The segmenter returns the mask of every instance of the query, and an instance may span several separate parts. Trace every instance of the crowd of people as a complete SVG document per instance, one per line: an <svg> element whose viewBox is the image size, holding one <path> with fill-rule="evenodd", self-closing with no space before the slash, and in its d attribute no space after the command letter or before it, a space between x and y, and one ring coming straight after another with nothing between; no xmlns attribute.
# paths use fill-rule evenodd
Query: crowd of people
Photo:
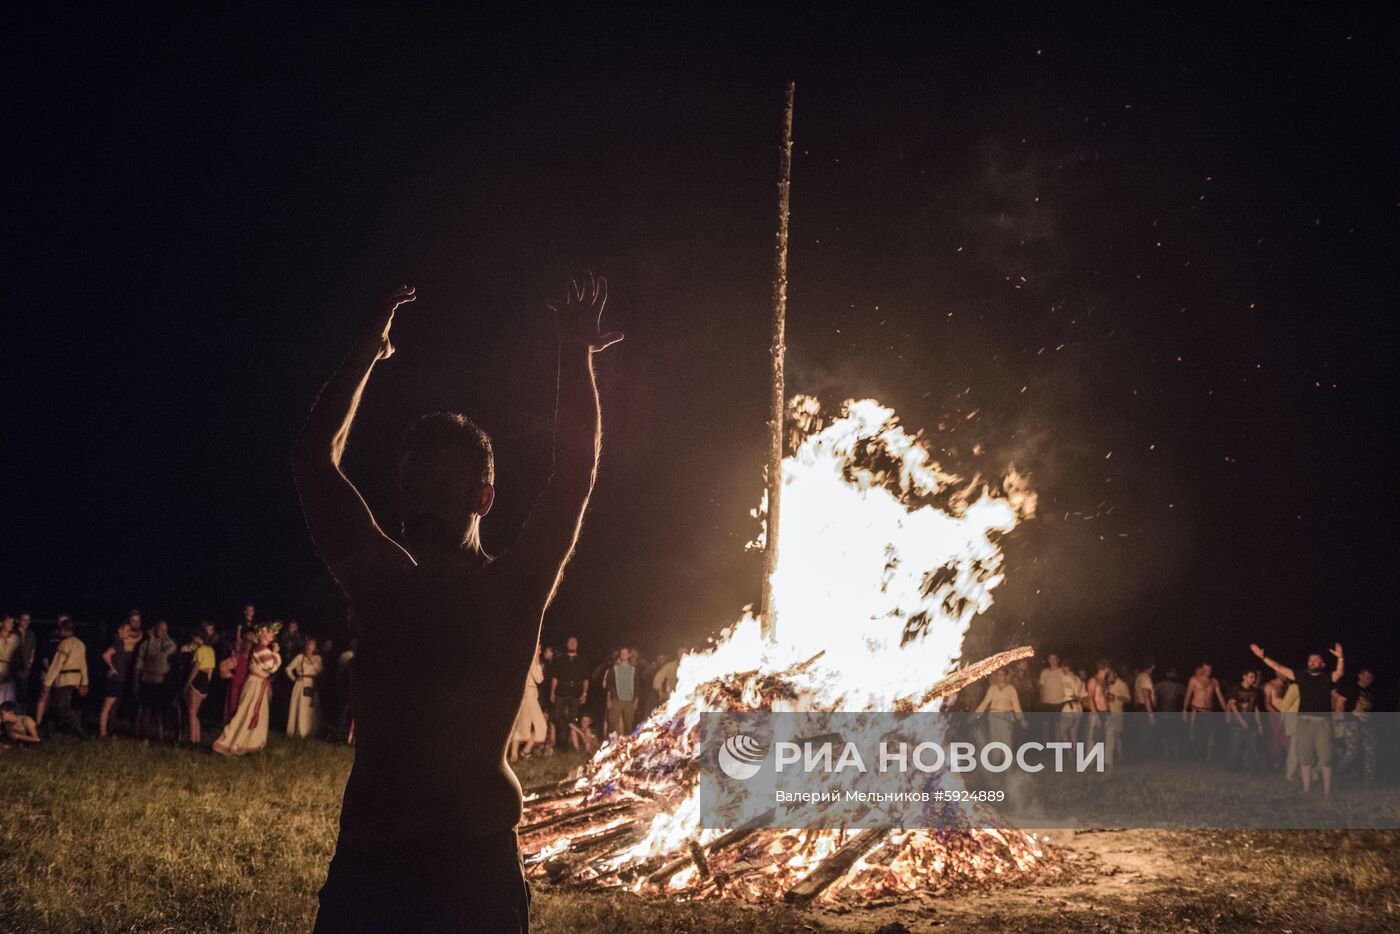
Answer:
<svg viewBox="0 0 1400 934"><path fill-rule="evenodd" d="M587 754L596 750L602 736L614 734L627 735L656 707L665 703L675 686L678 656L662 654L646 659L633 647L621 647L607 653L599 663L593 664L580 654L578 638L569 636L561 652L550 645L539 648L526 683L524 696L511 738L508 757L513 761L523 756L552 754L557 750L566 749Z"/></svg>
<svg viewBox="0 0 1400 934"><path fill-rule="evenodd" d="M304 633L296 621L263 620L250 603L233 625L222 627L202 620L177 641L164 618L147 624L140 611L132 610L108 637L93 627L80 627L64 614L40 637L28 612L0 617L0 740L10 747L38 742L57 729L79 737L106 738L123 733L140 739L204 745L205 730L219 729L211 748L222 755L244 755L263 749L272 724L284 725L288 736L354 743L353 682L354 642L338 654L333 643ZM550 755L559 749L591 754L607 734L629 734L674 689L678 656L662 654L645 659L635 647L618 647L595 664L580 654L578 638L570 636L561 648L541 647L532 666L510 743L509 758Z"/></svg>
<svg viewBox="0 0 1400 934"><path fill-rule="evenodd" d="M270 728L284 725L289 737L353 741L352 678L354 644L338 654L332 640L304 634L296 621L263 620L250 603L233 624L222 628L203 620L177 640L164 618L147 623L138 609L130 612L109 634L62 615L40 635L29 612L0 616L0 741L10 746L35 744L55 730L103 740L121 733L145 740L181 742L203 746L206 728L219 730L211 749L223 755L244 755L264 748Z"/></svg>
<svg viewBox="0 0 1400 934"><path fill-rule="evenodd" d="M206 726L220 729L212 750L237 757L262 749L272 724L284 724L287 736L353 743L353 643L339 654L331 641L304 634L296 621L262 620L250 604L231 628L202 621L178 642L164 619L146 625L134 609L101 646L84 643L72 618L61 615L42 642L28 612L0 618L0 739L10 746L39 743L53 729L106 738L123 729L134 737L202 744ZM1072 665L1053 652L1036 675L1027 659L994 673L982 688L966 689L947 708L989 714L988 732L992 740L1103 741L1109 766L1129 759L1194 758L1252 771L1279 771L1308 792L1316 780L1329 795L1335 771L1353 769L1367 786L1376 780L1377 746L1374 725L1365 714L1379 709L1374 671L1365 666L1348 675L1341 646L1310 655L1303 667L1289 667L1250 646L1263 668L1248 667L1224 685L1205 661L1184 678L1176 667L1160 672L1151 658L1132 669L1101 660L1091 669ZM628 735L675 688L678 655L642 656L633 646L616 647L594 663L581 654L577 637L569 636L561 649L542 645L531 667L507 752L511 760L566 750L590 755L608 734ZM1125 737L1123 713L1138 713L1131 736ZM1033 728L1024 713L1054 713Z"/></svg>
<svg viewBox="0 0 1400 934"><path fill-rule="evenodd" d="M1377 772L1376 725L1367 714L1380 709L1374 672L1364 665L1349 675L1340 643L1326 653L1311 653L1302 667L1291 667L1274 660L1257 644L1249 648L1264 668L1244 667L1236 678L1223 684L1208 661L1198 664L1186 679L1176 667L1160 672L1152 658L1131 669L1101 659L1092 668L1076 667L1052 652L1034 676L1028 659L993 674L984 688L967 690L950 707L990 715L987 730L991 739L1011 744L1014 739L1102 743L1109 766L1134 758L1144 760L1192 758L1226 764L1241 771L1278 771L1308 794L1316 780L1329 795L1335 772L1355 770L1364 785L1374 784ZM1039 717L1034 727L1023 714L1032 711L1056 716ZM1125 722L1134 727L1125 738ZM1130 722L1123 714L1138 714Z"/></svg>

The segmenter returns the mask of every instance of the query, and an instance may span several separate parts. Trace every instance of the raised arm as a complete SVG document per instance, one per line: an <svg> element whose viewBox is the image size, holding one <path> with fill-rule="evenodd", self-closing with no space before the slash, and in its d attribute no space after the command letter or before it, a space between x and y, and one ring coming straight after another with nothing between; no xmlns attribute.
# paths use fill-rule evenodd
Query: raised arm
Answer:
<svg viewBox="0 0 1400 934"><path fill-rule="evenodd" d="M384 308L360 337L351 352L319 394L297 444L294 465L295 479L307 523L318 552L344 589L352 585L357 570L365 564L412 561L408 554L382 531L357 489L342 472L341 463L349 433L366 385L376 363L393 355L394 349L389 339L395 309L416 299L414 288L402 286L386 299Z"/></svg>
<svg viewBox="0 0 1400 934"><path fill-rule="evenodd" d="M1297 681L1292 669L1277 662L1267 657L1265 651L1258 644L1251 644L1250 649L1255 655L1275 672L1287 679Z"/></svg>
<svg viewBox="0 0 1400 934"><path fill-rule="evenodd" d="M1343 650L1340 643L1335 643L1333 648L1329 651L1336 657L1336 666L1332 675L1332 681L1336 683L1340 681L1344 675L1344 667Z"/></svg>
<svg viewBox="0 0 1400 934"><path fill-rule="evenodd" d="M556 315L559 342L558 379L553 468L549 482L530 514L514 548L506 554L505 562L518 578L519 595L531 612L542 614L554 595L563 568L573 551L596 475L600 446L600 409L592 362L592 355L623 339L619 332L602 333L599 322L607 300L607 280L590 276L586 284L573 283L563 303L550 306Z"/></svg>

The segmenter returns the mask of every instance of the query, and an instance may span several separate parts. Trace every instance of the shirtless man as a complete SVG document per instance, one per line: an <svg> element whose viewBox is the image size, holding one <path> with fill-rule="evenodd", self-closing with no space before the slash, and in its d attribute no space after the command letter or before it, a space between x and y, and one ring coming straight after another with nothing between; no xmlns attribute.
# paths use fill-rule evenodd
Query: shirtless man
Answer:
<svg viewBox="0 0 1400 934"><path fill-rule="evenodd" d="M1288 747L1288 738L1285 731L1281 708L1288 681L1275 671L1273 678L1266 682L1263 688L1263 701L1265 713L1266 733L1267 740L1266 763L1269 768L1276 771L1282 767Z"/></svg>
<svg viewBox="0 0 1400 934"><path fill-rule="evenodd" d="M1108 689L1111 673L1111 667L1107 661L1099 660L1094 673L1085 684L1086 697L1085 706L1090 713L1088 742L1091 744L1101 737L1107 742ZM1112 750L1107 750L1107 762L1112 765Z"/></svg>
<svg viewBox="0 0 1400 934"><path fill-rule="evenodd" d="M321 897L316 931L526 931L530 893L524 880L515 828L523 812L520 786L504 757L539 635L541 620L574 547L596 474L600 440L600 414L591 356L622 339L598 328L606 297L606 281L590 278L555 306L559 351L554 467L550 480L511 550L495 560L481 549L480 523L494 501L494 466L489 438L464 416L442 413L423 417L406 434L398 466L403 533L395 539L385 533L339 466L362 393L375 365L395 351L389 338L395 310L417 297L407 285L394 292L317 399L298 445L295 473L306 519L319 553L347 595L358 644L355 662L356 758L343 798L338 845Z"/></svg>
<svg viewBox="0 0 1400 934"><path fill-rule="evenodd" d="M1212 666L1208 663L1202 663L1188 682L1182 715L1189 717L1188 737L1191 741L1200 745L1202 758L1210 758L1214 744L1216 720L1209 714L1215 709L1214 704L1218 701L1220 711L1227 707L1217 680L1212 675Z"/></svg>

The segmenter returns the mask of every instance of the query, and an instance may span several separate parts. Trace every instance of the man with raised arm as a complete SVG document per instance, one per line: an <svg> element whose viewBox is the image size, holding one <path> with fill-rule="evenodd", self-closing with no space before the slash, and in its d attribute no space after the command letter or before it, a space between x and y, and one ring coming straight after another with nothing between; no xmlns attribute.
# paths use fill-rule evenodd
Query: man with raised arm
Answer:
<svg viewBox="0 0 1400 934"><path fill-rule="evenodd" d="M600 441L600 414L591 356L622 339L620 334L600 332L607 282L591 277L554 306L559 340L558 389L553 473L514 547L496 559L481 550L480 523L494 501L494 467L490 439L465 416L440 412L420 419L405 436L398 464L403 532L396 538L386 534L340 466L360 398L374 366L394 353L389 337L395 310L417 297L410 286L396 290L316 401L299 443L294 472L307 523L320 554L349 598L351 620L358 638L355 671L356 757L343 797L338 845L321 895L316 931L525 931L529 901L515 830L522 813L521 789L504 757L545 612L575 544L596 473Z"/></svg>
<svg viewBox="0 0 1400 934"><path fill-rule="evenodd" d="M1323 653L1313 653L1308 656L1305 670L1298 677L1293 669L1269 658L1258 644L1250 644L1251 651L1280 676L1296 682L1299 690L1299 704L1293 742L1301 772L1303 794L1309 793L1314 765L1321 771L1324 796L1330 796L1332 773L1332 696L1334 685L1342 679L1344 672L1343 649L1339 642L1330 650L1336 659L1334 671L1327 673Z"/></svg>

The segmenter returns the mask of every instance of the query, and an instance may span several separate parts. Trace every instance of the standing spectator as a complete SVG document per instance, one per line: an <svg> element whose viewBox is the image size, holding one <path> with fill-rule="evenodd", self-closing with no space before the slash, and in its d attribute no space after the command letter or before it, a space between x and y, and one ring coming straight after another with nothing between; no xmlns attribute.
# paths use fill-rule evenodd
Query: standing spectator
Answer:
<svg viewBox="0 0 1400 934"><path fill-rule="evenodd" d="M13 701L0 702L0 722L5 738L12 742L28 744L36 744L41 741L38 733L37 726L34 719L24 715Z"/></svg>
<svg viewBox="0 0 1400 934"><path fill-rule="evenodd" d="M213 625L205 621L196 628L191 641L192 656L188 679L183 687L187 718L187 737L192 744L199 745L202 740L202 725L199 718L201 706L210 692L217 661L214 649L208 643L213 631Z"/></svg>
<svg viewBox="0 0 1400 934"><path fill-rule="evenodd" d="M632 649L625 647L618 650L616 662L605 671L603 685L606 697L607 730L622 736L630 735L635 726L637 709L637 671L633 662L634 654Z"/></svg>
<svg viewBox="0 0 1400 934"><path fill-rule="evenodd" d="M560 743L556 724L550 708L541 703L542 710L545 714L546 724L545 755L552 755ZM540 656L542 673L542 687L549 684L553 677L553 671L556 652L553 646L543 646Z"/></svg>
<svg viewBox="0 0 1400 934"><path fill-rule="evenodd" d="M1307 794L1310 790L1314 766L1321 772L1324 796L1330 796L1332 773L1332 695L1334 687L1344 675L1343 649L1339 642L1329 651L1337 658L1333 672L1327 672L1322 652L1308 655L1305 671L1299 677L1294 670L1269 658L1260 646L1251 643L1251 651L1277 673L1297 682L1299 693L1299 712L1293 740L1301 773L1303 794Z"/></svg>
<svg viewBox="0 0 1400 934"><path fill-rule="evenodd" d="M68 616L61 616L56 634L60 640L44 677L44 686L39 703L36 722L42 725L48 705L52 699L56 717L76 735L85 736L80 717L73 706L72 696L75 691L81 696L86 696L90 687L85 644L74 635L74 624Z"/></svg>
<svg viewBox="0 0 1400 934"><path fill-rule="evenodd" d="M1134 676L1132 692L1132 710L1148 716L1135 718L1132 722L1135 726L1133 733L1134 742L1133 751L1134 757L1147 758L1156 745L1156 711L1153 675L1155 671L1155 659L1145 658L1142 666Z"/></svg>
<svg viewBox="0 0 1400 934"><path fill-rule="evenodd" d="M587 661L578 653L578 639L571 635L566 641L564 654L555 659L550 684L550 700L552 715L558 732L567 734L570 725L578 719L582 705L587 702L589 671Z"/></svg>
<svg viewBox="0 0 1400 934"><path fill-rule="evenodd" d="M1105 697L1107 705L1106 726L1106 756L1110 765L1121 762L1125 753L1123 737L1124 729L1124 713L1131 701L1131 694L1126 680L1119 676L1118 672L1110 668L1107 674L1107 683Z"/></svg>
<svg viewBox="0 0 1400 934"><path fill-rule="evenodd" d="M22 612L18 618L18 634L20 638L20 644L15 662L14 675L18 706L22 712L32 709L33 698L31 688L31 678L37 654L37 637L31 629L32 619L30 613Z"/></svg>
<svg viewBox="0 0 1400 934"><path fill-rule="evenodd" d="M1045 713L1058 712L1064 709L1067 694L1065 679L1068 672L1061 667L1060 656L1052 653L1047 658L1047 667L1040 672L1037 680L1039 692L1039 710ZM1046 741L1053 741L1058 731L1058 718L1046 717Z"/></svg>
<svg viewBox="0 0 1400 934"><path fill-rule="evenodd" d="M536 743L543 743L547 736L546 720L539 701L539 689L544 679L541 651L537 645L535 658L525 681L521 705L515 722L509 747L509 760L515 761L522 756L529 757Z"/></svg>
<svg viewBox="0 0 1400 934"><path fill-rule="evenodd" d="M247 636L251 644L246 656L248 660L246 679L240 691L237 709L214 744L213 751L226 756L239 756L259 751L266 745L269 715L269 679L282 666L275 639L277 623L257 624Z"/></svg>
<svg viewBox="0 0 1400 934"><path fill-rule="evenodd" d="M101 657L105 665L103 685L103 699L99 715L99 738L108 738L110 721L114 710L126 691L130 673L131 661L136 645L141 641L141 613L137 610L132 610L125 621L119 626L111 644L103 653Z"/></svg>
<svg viewBox="0 0 1400 934"><path fill-rule="evenodd" d="M1348 693L1346 709L1349 715L1347 719L1346 744L1338 768L1339 772L1345 770L1360 756L1363 782L1368 787L1374 784L1377 761L1377 748L1375 722L1370 713L1378 709L1374 686L1374 675L1370 668L1363 668L1358 673L1354 689Z"/></svg>
<svg viewBox="0 0 1400 934"><path fill-rule="evenodd" d="M308 637L301 644L303 649L286 667L285 672L292 685L292 689L287 720L287 733L288 737L305 738L313 735L318 729L320 704L317 694L317 681L323 670L323 661L319 653L316 639Z"/></svg>
<svg viewBox="0 0 1400 934"><path fill-rule="evenodd" d="M677 680L678 658L672 658L667 655L663 655L658 659L662 662L653 675L652 686L657 694L658 706L664 708L676 686Z"/></svg>
<svg viewBox="0 0 1400 934"><path fill-rule="evenodd" d="M1238 686L1233 689L1227 701L1226 707L1230 738L1229 747L1229 759L1235 765L1246 770L1258 769L1263 733L1263 723L1259 712L1260 702L1257 688L1258 674L1251 670L1244 673Z"/></svg>
<svg viewBox="0 0 1400 934"><path fill-rule="evenodd" d="M1011 684L1006 671L1002 669L994 672L991 677L991 681L975 713L990 713L988 727L989 737L992 742L1000 742L1011 748L1013 744L1014 723L1018 722L1024 727L1025 722L1018 692Z"/></svg>
<svg viewBox="0 0 1400 934"><path fill-rule="evenodd" d="M148 737L150 721L155 718L157 738L163 742L166 716L171 698L168 685L171 668L171 658L177 650L175 642L170 638L168 622L159 620L140 644L135 654L135 676L138 693L137 734L143 738Z"/></svg>
<svg viewBox="0 0 1400 934"><path fill-rule="evenodd" d="M359 640L353 637L348 648L340 654L337 666L338 692L340 699L339 713L340 717L338 736L346 736L353 743L354 664Z"/></svg>
<svg viewBox="0 0 1400 934"><path fill-rule="evenodd" d="M1111 669L1107 661L1101 659L1097 664L1094 674L1086 680L1085 689L1089 728L1086 741L1092 744L1096 734L1102 734L1105 739L1106 765L1113 765L1113 753L1117 749L1109 749L1107 745L1108 739L1108 684L1111 677Z"/></svg>
<svg viewBox="0 0 1400 934"><path fill-rule="evenodd" d="M1209 715L1214 711L1217 700L1222 711L1226 706L1217 680L1212 675L1212 664L1202 663L1197 668L1193 676L1188 682L1183 710L1188 720L1188 740L1196 746L1198 755L1202 760L1208 760L1212 755L1215 739L1215 719Z"/></svg>
<svg viewBox="0 0 1400 934"><path fill-rule="evenodd" d="M1276 771L1283 767L1289 744L1289 739L1286 731L1282 709L1283 698L1289 683L1283 676L1275 672L1272 678L1263 687L1263 711L1267 744L1265 752L1265 764L1268 770Z"/></svg>
<svg viewBox="0 0 1400 934"><path fill-rule="evenodd" d="M1021 659L1013 665L1008 676L1008 682L1018 695L1018 700L1024 713L1038 709L1038 688L1033 679L1030 672L1030 664L1028 659ZM1020 733L1025 733L1027 725L1024 716L1021 721Z"/></svg>
<svg viewBox="0 0 1400 934"><path fill-rule="evenodd" d="M1186 696L1186 690L1180 679L1180 675L1177 669L1171 667L1166 673L1165 678L1156 682L1153 691L1153 702L1156 710L1164 714L1158 725L1162 752L1167 759L1174 759L1182 753L1182 724L1176 715L1184 708Z"/></svg>
<svg viewBox="0 0 1400 934"><path fill-rule="evenodd" d="M277 640L280 656L289 663L304 651L305 638L296 620L290 620L279 632ZM275 722L281 722L290 714L290 707L293 702L294 685L283 679L274 679L272 687L271 714Z"/></svg>
<svg viewBox="0 0 1400 934"><path fill-rule="evenodd" d="M15 701L16 695L14 671L17 666L21 638L15 631L15 618L6 614L0 621L0 703Z"/></svg>
<svg viewBox="0 0 1400 934"><path fill-rule="evenodd" d="M232 654L219 663L218 670L222 681L225 682L223 722L226 726L233 718L239 707L242 689L247 680L252 637L257 630L256 625L251 629L240 626L238 640L232 648Z"/></svg>
<svg viewBox="0 0 1400 934"><path fill-rule="evenodd" d="M1060 681L1063 690L1058 721L1058 739L1063 742L1076 742L1082 723L1088 693L1085 678L1064 664L1060 668Z"/></svg>

